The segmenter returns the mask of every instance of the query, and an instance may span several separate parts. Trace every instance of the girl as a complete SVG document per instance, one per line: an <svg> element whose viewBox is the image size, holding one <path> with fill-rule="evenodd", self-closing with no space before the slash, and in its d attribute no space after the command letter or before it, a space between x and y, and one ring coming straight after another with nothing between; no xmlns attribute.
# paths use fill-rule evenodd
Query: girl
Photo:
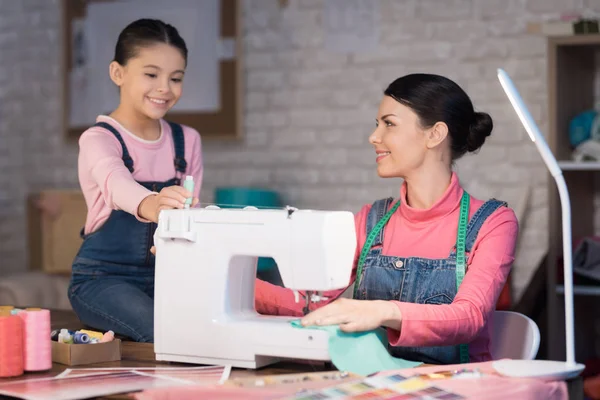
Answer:
<svg viewBox="0 0 600 400"><path fill-rule="evenodd" d="M119 106L108 116L100 115L95 125L84 132L79 140L80 150L78 167L80 184L88 207L87 219L82 236L84 240L72 267L72 276L68 293L73 309L83 323L98 330L114 332L141 342L153 342L154 255L150 252L159 212L163 209L182 208L187 198L193 197L192 205L197 204L203 173L200 136L193 128L164 121L163 117L180 99L187 60L186 44L174 27L158 20L142 19L130 24L121 32L116 45L114 60L110 63L109 74L121 93ZM192 175L195 183L194 193L190 193L180 185L185 175Z"/></svg>
<svg viewBox="0 0 600 400"><path fill-rule="evenodd" d="M489 114L475 111L469 97L457 84L441 76L426 74L411 74L395 80L385 91L376 120L376 128L368 139L375 149L378 175L384 178L403 177L399 200L383 199L364 206L356 216L357 250L351 282L355 284L353 299L342 298L335 300L344 290L324 294L333 302L312 304L312 312L301 319L302 325L338 325L342 331L366 331L382 326L387 328L390 352L396 357L428 363L441 364L490 360L490 327L488 323L513 262L518 226L515 214L505 203L495 200L484 202L468 195L463 189L456 174L452 170L453 163L466 153L478 150L492 131L493 125ZM302 316L303 301L296 303L290 290L257 280L256 307L260 313Z"/></svg>

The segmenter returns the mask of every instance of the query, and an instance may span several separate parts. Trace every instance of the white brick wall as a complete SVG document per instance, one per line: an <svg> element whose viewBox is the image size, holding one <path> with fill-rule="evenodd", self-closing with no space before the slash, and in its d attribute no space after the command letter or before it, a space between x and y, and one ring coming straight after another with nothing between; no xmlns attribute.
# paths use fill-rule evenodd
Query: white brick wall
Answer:
<svg viewBox="0 0 600 400"><path fill-rule="evenodd" d="M290 0L285 8L276 0L243 1L244 5L244 35L246 71L246 136L243 143L205 143L206 174L202 201L211 202L213 188L222 185L266 185L282 191L286 202L300 207L356 209L382 196L397 195L400 181L378 179L368 140L384 86L400 75L418 71L440 73L454 79L470 93L477 108L491 113L497 128L479 155L465 157L457 166L462 182L473 195L484 198L495 196L516 204L524 185L531 186L530 212L523 224L521 248L513 277L518 292L526 283L532 270L545 250L547 221L546 170L496 81L496 68L503 67L511 74L542 129L546 128L545 39L525 34L526 23L573 10L600 14L600 0L372 0L379 12L380 44L374 51L347 55L324 51L323 0ZM61 14L58 0L0 0L0 208L0 247L1 271L23 269L26 261L24 200L27 192L47 187L71 187L76 185L76 146L64 142L62 134L60 54ZM443 11L441 4L451 7Z"/></svg>
<svg viewBox="0 0 600 400"><path fill-rule="evenodd" d="M29 192L52 187L77 187L77 150L75 144L64 142L62 122L62 76L59 63L61 59L61 13L59 0L0 0L0 273L22 270L26 267L26 226L25 199Z"/></svg>

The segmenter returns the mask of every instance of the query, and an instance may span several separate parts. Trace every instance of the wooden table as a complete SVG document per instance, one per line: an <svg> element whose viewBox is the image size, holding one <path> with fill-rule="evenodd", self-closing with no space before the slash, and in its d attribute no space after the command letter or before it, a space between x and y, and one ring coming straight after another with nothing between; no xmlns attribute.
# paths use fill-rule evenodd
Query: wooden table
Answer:
<svg viewBox="0 0 600 400"><path fill-rule="evenodd" d="M0 383L8 382L17 380L47 378L54 377L69 368L84 368L123 367L130 368L176 366L189 366L189 364L156 361L152 343L140 343L129 341L122 341L121 348L121 361L98 363L72 367L63 364L53 363L51 371L28 373L15 378L0 378ZM318 362L282 362L255 370L233 368L230 374L230 379L269 375L289 374L336 370L329 364ZM74 313L70 311L63 311L51 310L51 330L64 329L74 330L85 329ZM131 399L127 394L103 397L103 399Z"/></svg>
<svg viewBox="0 0 600 400"><path fill-rule="evenodd" d="M123 367L132 368L170 366L184 366L190 364L181 364L169 362L160 362L155 360L153 344L123 341L121 346L122 360L120 361L91 364L79 367L93 368L108 367ZM298 362L283 362L255 370L233 368L231 372L230 379L269 375L289 374L315 372L335 370L329 363L296 361ZM72 330L76 330L84 328L73 312L67 311L51 311L51 322L52 330L64 328ZM49 377L53 377L71 367L53 362L52 370L40 373L28 373L16 378L0 379L0 383L13 380L34 379ZM583 379L579 377L567 382L570 399L583 399ZM103 399L115 400L120 399L132 399L128 394L103 397Z"/></svg>

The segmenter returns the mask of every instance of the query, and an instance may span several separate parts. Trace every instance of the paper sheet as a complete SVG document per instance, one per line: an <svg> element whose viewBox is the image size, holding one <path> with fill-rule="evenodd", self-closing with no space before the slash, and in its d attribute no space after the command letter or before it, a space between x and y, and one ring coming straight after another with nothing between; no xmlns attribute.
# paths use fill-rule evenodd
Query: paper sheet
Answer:
<svg viewBox="0 0 600 400"><path fill-rule="evenodd" d="M146 375L136 372L123 371L110 373L105 375L87 375L59 378L26 379L4 383L0 383L0 395L15 397L27 400L52 400L56 399L71 400L104 396L114 394L132 392L146 389L184 385L192 385L188 382L155 376Z"/></svg>
<svg viewBox="0 0 600 400"><path fill-rule="evenodd" d="M330 333L329 344L329 350L332 363L340 370L349 372L364 376L387 370L395 370L407 368L412 368L420 365L423 363L410 361L393 357L388 352L385 344L387 341L386 333L382 330L377 330L365 332L347 333L340 330L338 326L319 326L303 327L298 319L291 322L292 326L301 329L315 329L324 330Z"/></svg>

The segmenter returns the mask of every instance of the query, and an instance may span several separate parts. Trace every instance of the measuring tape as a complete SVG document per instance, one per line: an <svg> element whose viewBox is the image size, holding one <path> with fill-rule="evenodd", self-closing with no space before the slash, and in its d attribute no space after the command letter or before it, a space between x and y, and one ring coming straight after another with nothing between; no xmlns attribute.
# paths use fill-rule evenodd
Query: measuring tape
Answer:
<svg viewBox="0 0 600 400"><path fill-rule="evenodd" d="M456 277L457 291L464 278L466 270L466 236L470 201L470 197L466 191L464 191L461 199L456 248L457 253L456 258ZM398 200L394 205L375 226L368 235L359 257L356 275L353 298L357 298L365 261L376 237L399 207L402 201ZM469 363L468 344L460 344L460 363Z"/></svg>

